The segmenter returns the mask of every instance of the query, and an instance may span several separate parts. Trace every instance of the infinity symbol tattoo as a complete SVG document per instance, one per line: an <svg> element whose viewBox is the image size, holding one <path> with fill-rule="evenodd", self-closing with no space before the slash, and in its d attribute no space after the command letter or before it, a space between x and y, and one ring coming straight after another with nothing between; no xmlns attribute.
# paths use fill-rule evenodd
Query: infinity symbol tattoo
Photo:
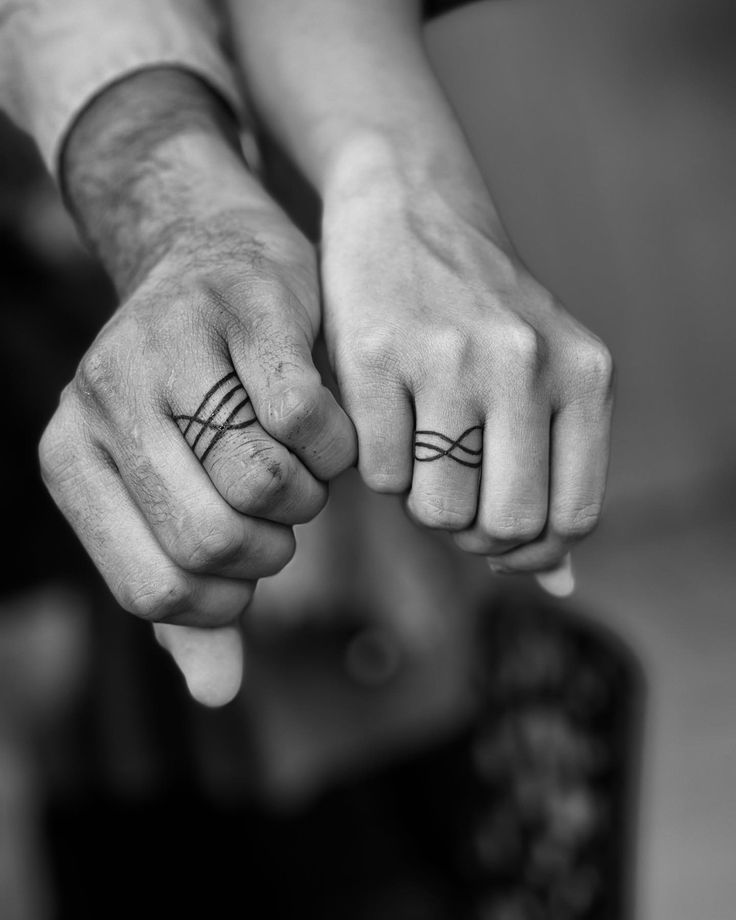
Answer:
<svg viewBox="0 0 736 920"><path fill-rule="evenodd" d="M254 424L257 420L250 404L250 399L237 377L236 371L232 371L212 386L192 415L178 415L173 417L199 461L203 462L216 444L227 432L244 429Z"/></svg>
<svg viewBox="0 0 736 920"><path fill-rule="evenodd" d="M461 465L472 468L477 468L481 466L482 448L475 449L465 446L464 441L471 438L473 433L482 431L482 426L477 425L469 428L460 435L457 439L453 439L439 432L428 430L417 430L415 436L415 448L414 459L420 462L433 462L446 457Z"/></svg>

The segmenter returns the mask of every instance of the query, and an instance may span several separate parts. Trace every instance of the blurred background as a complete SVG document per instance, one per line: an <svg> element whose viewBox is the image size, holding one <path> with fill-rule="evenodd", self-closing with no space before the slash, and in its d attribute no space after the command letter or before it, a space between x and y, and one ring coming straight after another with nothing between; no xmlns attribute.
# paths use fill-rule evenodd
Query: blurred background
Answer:
<svg viewBox="0 0 736 920"><path fill-rule="evenodd" d="M617 409L607 510L600 530L577 555L581 600L630 642L643 663L648 688L638 849L642 918L728 917L736 892L734 877L736 749L736 595L735 536L736 464L734 258L736 246L736 8L726 0L619 0L608 2L522 0L514 3L479 4L432 26L431 41L440 70L465 123L512 236L531 267L611 348L618 366Z"/></svg>
<svg viewBox="0 0 736 920"><path fill-rule="evenodd" d="M485 920L625 916L633 888L636 915L647 920L723 920L736 897L736 311L732 308L736 249L736 9L729 0L500 0L474 3L427 26L428 45L440 76L465 126L509 231L531 270L611 347L619 380L611 476L604 524L575 555L578 589L572 605L548 606L524 585L467 587L467 605L494 600L483 618L485 689L466 694L461 672L467 662L468 627L451 668L436 648L398 697L391 688L392 653L378 633L351 627L325 646L325 635L300 630L297 642L255 641L250 698L234 709L205 714L186 700L168 659L108 600L37 478L36 441L76 363L115 302L105 279L85 254L30 145L6 123L0 124L1 370L5 395L2 507L9 544L0 599L0 916L9 920L118 915L128 903L111 868L133 856L139 881L149 859L151 876L173 879L160 896L161 910L174 905L189 858L168 852L174 839L198 848L202 832L216 835L226 850L198 871L236 875L255 865L272 900L284 876L306 898L316 874L348 899L309 912L297 902L277 916L460 918L461 911L440 912L452 889L483 889L480 907L463 905ZM276 813L241 792L243 764L266 777L264 798L291 798L294 786L327 788L321 806ZM374 847L398 864L411 852L411 885L374 866L386 890L370 903L359 868ZM457 837L456 814L492 815L474 829L475 869L444 854L444 840ZM531 787L559 821L523 823ZM540 908L540 866L568 893ZM400 715L436 694L430 728ZM604 746L610 763L594 782L582 765ZM440 867L452 880L430 898L422 885ZM337 655L351 680L325 679ZM440 842L420 859L411 841L416 837ZM452 576L466 587L480 582L471 566ZM608 842L586 838L593 812ZM430 547L417 563L441 568ZM600 894L607 871L618 893ZM479 767L466 771L466 746Z"/></svg>

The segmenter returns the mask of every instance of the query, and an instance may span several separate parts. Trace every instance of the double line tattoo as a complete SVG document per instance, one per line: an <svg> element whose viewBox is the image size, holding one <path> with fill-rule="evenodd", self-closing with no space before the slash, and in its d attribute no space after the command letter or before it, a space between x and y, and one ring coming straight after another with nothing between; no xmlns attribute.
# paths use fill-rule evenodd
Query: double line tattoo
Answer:
<svg viewBox="0 0 736 920"><path fill-rule="evenodd" d="M184 414L173 416L189 445L202 464L214 447L227 432L246 429L257 421L248 395L237 377L236 371L232 371L215 383L205 395L200 404L192 415Z"/></svg>
<svg viewBox="0 0 736 920"><path fill-rule="evenodd" d="M215 446L228 432L247 429L257 421L249 397L238 378L236 372L232 371L224 376L210 388L193 414L182 414L173 416L189 445L202 464ZM481 466L482 449L466 446L468 441L478 441L473 436L475 432L482 432L482 426L476 425L467 429L458 437L454 439L434 430L416 430L415 443L414 459L419 462L431 462L447 458L465 467L476 468Z"/></svg>
<svg viewBox="0 0 736 920"><path fill-rule="evenodd" d="M446 457L463 466L471 468L480 468L482 449L468 447L464 442L471 440L478 440L473 438L474 432L482 432L482 426L476 425L467 429L456 439L451 438L444 434L431 430L416 430L414 460L421 462L433 462Z"/></svg>

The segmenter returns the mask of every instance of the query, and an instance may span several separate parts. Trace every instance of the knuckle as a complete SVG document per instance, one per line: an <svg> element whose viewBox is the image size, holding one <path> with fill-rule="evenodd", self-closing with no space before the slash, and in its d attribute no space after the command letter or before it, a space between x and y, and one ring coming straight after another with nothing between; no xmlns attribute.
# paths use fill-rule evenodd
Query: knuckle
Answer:
<svg viewBox="0 0 736 920"><path fill-rule="evenodd" d="M284 568L293 557L296 549L296 541L292 530L285 527L266 539L257 540L253 538L248 549L251 566L257 571L257 577L267 577L276 574Z"/></svg>
<svg viewBox="0 0 736 920"><path fill-rule="evenodd" d="M139 618L150 621L164 620L182 612L191 604L192 592L187 580L173 573L158 579L149 579L122 592L122 606Z"/></svg>
<svg viewBox="0 0 736 920"><path fill-rule="evenodd" d="M66 485L84 475L85 471L89 467L90 453L85 454L85 445L89 446L87 437L83 431L77 431L77 426L72 427L70 420L65 418L63 409L59 409L49 422L40 439L38 447L38 456L41 479L52 494L64 489Z"/></svg>
<svg viewBox="0 0 736 920"><path fill-rule="evenodd" d="M321 415L321 385L287 387L270 400L266 408L266 417L264 426L279 440L290 442L299 439L313 430L319 423Z"/></svg>
<svg viewBox="0 0 736 920"><path fill-rule="evenodd" d="M344 335L334 350L333 370L341 391L343 400L357 407L375 400L390 401L395 400L396 384L416 362L416 355L408 352L395 331L390 329L370 330L357 329L350 335Z"/></svg>
<svg viewBox="0 0 736 920"><path fill-rule="evenodd" d="M589 386L593 386L596 391L602 391L607 395L612 387L614 376L614 361L610 351L600 340L593 340L580 349L578 357L579 366L584 380Z"/></svg>
<svg viewBox="0 0 736 920"><path fill-rule="evenodd" d="M49 486L64 478L64 474L70 462L68 451L64 449L64 444L61 434L61 427L58 416L54 416L45 429L39 442L38 451L41 475L45 484Z"/></svg>
<svg viewBox="0 0 736 920"><path fill-rule="evenodd" d="M389 327L374 327L369 329L361 330L350 345L352 356L359 367L368 370L386 370L395 367L397 359L397 340L395 332ZM359 347L356 351L352 350L359 341Z"/></svg>
<svg viewBox="0 0 736 920"><path fill-rule="evenodd" d="M519 320L504 331L502 342L509 358L516 367L529 368L535 370L540 366L543 355L543 344L540 334L529 324Z"/></svg>
<svg viewBox="0 0 736 920"><path fill-rule="evenodd" d="M554 527L555 532L566 541L573 541L581 539L593 532L599 522L602 508L600 503L595 502L576 509L571 509L557 516Z"/></svg>
<svg viewBox="0 0 736 920"><path fill-rule="evenodd" d="M307 523L313 520L323 509L327 502L328 492L322 483L318 483L316 489L310 489L308 493L294 491L273 511L266 512L266 514L278 515L277 521L287 526Z"/></svg>
<svg viewBox="0 0 736 920"><path fill-rule="evenodd" d="M85 402L90 402L100 406L106 406L114 397L118 388L117 361L116 351L101 343L97 343L91 347L83 357L77 369L74 380L75 388L78 393Z"/></svg>
<svg viewBox="0 0 736 920"><path fill-rule="evenodd" d="M500 356L498 362L498 367L504 378L504 385L514 388L521 387L525 390L533 389L537 383L545 362L545 345L540 335L531 325L520 322L505 329L497 341L496 349L500 346Z"/></svg>
<svg viewBox="0 0 736 920"><path fill-rule="evenodd" d="M294 557L296 550L296 540L292 530L287 530L285 536L282 541L274 562L274 573L284 568Z"/></svg>
<svg viewBox="0 0 736 920"><path fill-rule="evenodd" d="M510 514L506 512L495 515L483 529L488 538L495 543L510 544L516 544L529 543L538 537L544 528L545 518L542 514L536 513L523 514L518 512Z"/></svg>
<svg viewBox="0 0 736 920"><path fill-rule="evenodd" d="M231 476L223 485L223 497L231 506L244 513L265 510L274 510L284 498L289 486L288 472L284 459L280 457L275 445L269 442L258 441L250 444L243 454L242 463L237 476Z"/></svg>
<svg viewBox="0 0 736 920"><path fill-rule="evenodd" d="M186 570L197 573L204 573L228 564L234 561L242 550L242 542L238 533L224 525L211 524L206 531L193 529L188 536L182 538L177 560Z"/></svg>
<svg viewBox="0 0 736 920"><path fill-rule="evenodd" d="M372 491L384 494L400 494L405 492L411 484L411 468L403 470L398 469L394 470L385 468L367 468L363 466L359 471L366 486Z"/></svg>
<svg viewBox="0 0 736 920"><path fill-rule="evenodd" d="M420 523L428 528L449 531L460 531L466 529L472 521L474 511L459 508L456 502L437 496L424 495L420 497L410 495L408 507L413 517Z"/></svg>
<svg viewBox="0 0 736 920"><path fill-rule="evenodd" d="M432 360L438 360L456 366L466 366L471 358L476 346L476 342L473 336L465 329L458 326L448 326L440 329L432 329L431 342L431 348L427 348Z"/></svg>

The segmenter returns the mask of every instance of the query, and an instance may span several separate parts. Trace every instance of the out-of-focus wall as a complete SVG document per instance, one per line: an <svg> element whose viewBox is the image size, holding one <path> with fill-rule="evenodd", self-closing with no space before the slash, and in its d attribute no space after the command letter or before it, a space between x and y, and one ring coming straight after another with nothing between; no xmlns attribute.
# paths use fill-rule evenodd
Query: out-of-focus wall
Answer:
<svg viewBox="0 0 736 920"><path fill-rule="evenodd" d="M733 304L736 223L736 10L728 0L620 0L592 3L587 0L501 0L476 5L433 26L429 38L439 69L461 114L512 236L531 267L615 352L619 375L615 446L610 489L613 510L678 500L689 490L705 488L712 477L732 480L736 456L736 415L732 410L736 316Z"/></svg>
<svg viewBox="0 0 736 920"><path fill-rule="evenodd" d="M576 602L627 638L644 666L648 688L644 722L637 864L639 920L722 920L733 915L736 891L733 854L736 849L736 565L736 460L734 268L736 257L736 8L730 0L502 0L474 5L430 26L429 42L440 73L465 124L512 237L533 272L565 301L572 312L610 344L618 366L618 391L609 497L602 527L575 555L579 585Z"/></svg>

